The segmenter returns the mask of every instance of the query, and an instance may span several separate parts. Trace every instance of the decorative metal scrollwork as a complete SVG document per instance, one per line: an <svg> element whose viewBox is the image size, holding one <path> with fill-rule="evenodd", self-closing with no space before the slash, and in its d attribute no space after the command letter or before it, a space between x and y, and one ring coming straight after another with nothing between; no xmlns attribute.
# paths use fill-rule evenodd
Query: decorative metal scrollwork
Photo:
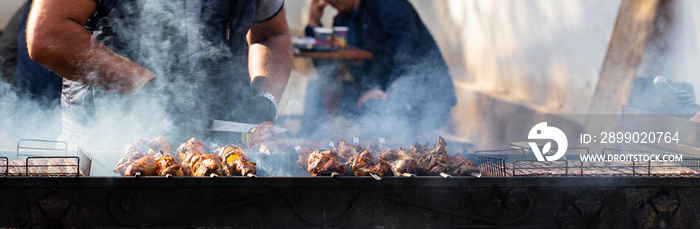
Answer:
<svg viewBox="0 0 700 229"><path fill-rule="evenodd" d="M79 214L79 210L67 200L63 199L56 191L51 191L46 199L39 201L38 205L34 206L26 212L20 213L20 222L23 228L83 228L85 224L85 214Z"/></svg>
<svg viewBox="0 0 700 229"><path fill-rule="evenodd" d="M699 228L700 226L697 221L697 217L693 210L689 210L681 207L679 200L666 193L662 193L649 203L645 204L642 208L635 211L634 216L637 223L637 228L643 229L664 228Z"/></svg>

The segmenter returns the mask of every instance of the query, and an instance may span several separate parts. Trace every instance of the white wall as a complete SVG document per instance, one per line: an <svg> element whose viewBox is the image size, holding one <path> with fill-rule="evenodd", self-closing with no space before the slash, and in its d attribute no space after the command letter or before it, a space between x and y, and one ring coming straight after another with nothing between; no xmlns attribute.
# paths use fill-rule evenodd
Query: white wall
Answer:
<svg viewBox="0 0 700 229"><path fill-rule="evenodd" d="M669 22L662 23L658 26L667 27L662 39L655 44L648 46L637 73L640 76L647 76L652 77L656 75L664 75L671 79L691 83L695 88L696 98L700 98L700 61L697 60L700 56L700 2L694 1L683 0L681 1L673 1L670 9L672 16Z"/></svg>

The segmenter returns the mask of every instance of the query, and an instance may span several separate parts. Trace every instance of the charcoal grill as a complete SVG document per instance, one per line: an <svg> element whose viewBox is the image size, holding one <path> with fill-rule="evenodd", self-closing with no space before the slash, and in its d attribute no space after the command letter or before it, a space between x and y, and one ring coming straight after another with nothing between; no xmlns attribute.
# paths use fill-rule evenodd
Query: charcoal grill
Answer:
<svg viewBox="0 0 700 229"><path fill-rule="evenodd" d="M567 175L539 177L514 173L519 163L525 163L527 152L522 149L480 151L464 155L483 169L484 177L384 177L380 180L369 177L192 177L88 177L84 176L40 177L0 177L0 215L0 227L42 227L159 228L440 228L561 228L581 227L636 228L641 225L686 225L690 228L700 228L698 221L700 214L696 209L696 204L700 203L700 183L697 175L666 176L637 173L633 175L577 175L568 173L581 170L574 163L562 162L568 170ZM293 167L295 159L289 155L284 155ZM643 171L647 164L636 168Z"/></svg>
<svg viewBox="0 0 700 229"><path fill-rule="evenodd" d="M694 178L602 177L487 177L483 178L463 177L444 178L440 177L386 177L379 181L369 177L312 178L308 177L259 177L255 178L231 177L206 178L124 177L72 177L50 178L7 177L0 179L2 201L0 227L26 227L45 225L115 228L133 227L150 228L186 227L269 228L458 228L467 227L490 228L551 228L588 225L592 222L609 225L613 228L633 228L646 223L688 223L689 228L697 228L697 211L694 205L700 201L698 180ZM672 209L658 207L672 205L678 208Z"/></svg>

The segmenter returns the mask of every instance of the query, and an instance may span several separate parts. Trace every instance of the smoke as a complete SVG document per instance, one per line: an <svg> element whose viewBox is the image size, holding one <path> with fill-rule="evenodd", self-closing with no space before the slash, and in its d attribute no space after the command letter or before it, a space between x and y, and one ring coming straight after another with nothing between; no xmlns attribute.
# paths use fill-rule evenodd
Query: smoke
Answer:
<svg viewBox="0 0 700 229"><path fill-rule="evenodd" d="M310 115L315 118L302 120L302 128L316 126L317 131L309 136L323 140L348 139L353 136L368 139L385 138L402 145L409 145L415 142L433 141L438 138L436 131L449 122L451 110L456 101L454 88L450 74L438 48L429 35L423 34L399 41L396 50L390 53L374 50L375 54L371 62L359 67L352 64L346 64L355 81L345 82L338 86L330 86L331 90L335 89L339 91L339 100L336 114L343 118L328 117L325 111L325 104L321 101L328 99L323 92L323 82L312 82L307 89L306 106L316 106L315 110L305 107L305 117ZM337 70L333 67L339 63L327 63L315 61L317 71L321 77L318 81L336 78ZM386 97L363 100L366 95L374 93L384 93ZM358 108L358 101L364 101ZM321 124L311 124L318 121Z"/></svg>
<svg viewBox="0 0 700 229"><path fill-rule="evenodd" d="M128 3L112 10L109 16L109 25L104 32L113 32L115 36L97 37L102 45L155 73L156 77L136 95L125 95L99 89L87 92L86 100L94 99L95 106L94 115L90 115L91 109L82 110L64 109L57 107L46 108L35 102L17 97L11 86L3 82L0 86L0 150L15 151L17 139L24 138L54 140L61 139L69 142L69 153L75 152L77 145L83 146L93 157L93 170L99 170L98 174L105 175L113 167L125 146L140 138L155 138L161 134L170 140L174 148L191 137L205 140L210 118L225 119L229 111L240 107L242 95L249 96L247 66L247 56L242 55L248 48L240 46L240 53L232 53L229 45L239 45L245 38L234 39L230 43L223 42L223 36L209 37L203 35L215 32L202 28L213 23L200 21L197 16L190 13L201 10L201 5L194 6L188 1L173 1L159 0ZM68 117L72 123L80 123L83 116L95 116L87 121L87 127L66 125L61 131L61 115ZM79 69L92 69L87 78L102 76L101 71L90 63L78 63ZM214 5L207 5L208 9L201 11L217 13L227 9ZM214 114L208 112L213 110L221 112ZM222 16L222 22L229 19ZM197 9L188 12L188 8Z"/></svg>
<svg viewBox="0 0 700 229"><path fill-rule="evenodd" d="M46 139L55 140L60 129L59 114L59 109L55 107L46 107L39 103L28 99L18 97L11 85L1 80L0 82L0 156L4 156L14 159L14 155L18 139Z"/></svg>

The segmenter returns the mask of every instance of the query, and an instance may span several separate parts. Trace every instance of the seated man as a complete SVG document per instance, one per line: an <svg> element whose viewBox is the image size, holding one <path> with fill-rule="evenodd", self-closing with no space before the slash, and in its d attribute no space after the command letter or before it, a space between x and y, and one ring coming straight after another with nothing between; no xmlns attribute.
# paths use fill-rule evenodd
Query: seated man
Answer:
<svg viewBox="0 0 700 229"><path fill-rule="evenodd" d="M322 26L320 21L324 7L329 4L340 12L334 19L333 26L348 26L347 44L372 52L374 58L366 60L359 66L350 64L347 67L353 79L336 86L341 96L337 105L337 111L332 111L357 121L363 137L416 137L433 134L433 130L440 128L449 117L451 108L456 104L456 96L449 71L436 43L411 4L405 0L312 0L309 24L306 29L306 36L312 36L313 27ZM319 118L327 115L320 102L322 82L312 82L307 89L305 112L302 122L303 133L313 136L326 134L318 131ZM328 78L335 78L340 76L321 75L321 79Z"/></svg>

